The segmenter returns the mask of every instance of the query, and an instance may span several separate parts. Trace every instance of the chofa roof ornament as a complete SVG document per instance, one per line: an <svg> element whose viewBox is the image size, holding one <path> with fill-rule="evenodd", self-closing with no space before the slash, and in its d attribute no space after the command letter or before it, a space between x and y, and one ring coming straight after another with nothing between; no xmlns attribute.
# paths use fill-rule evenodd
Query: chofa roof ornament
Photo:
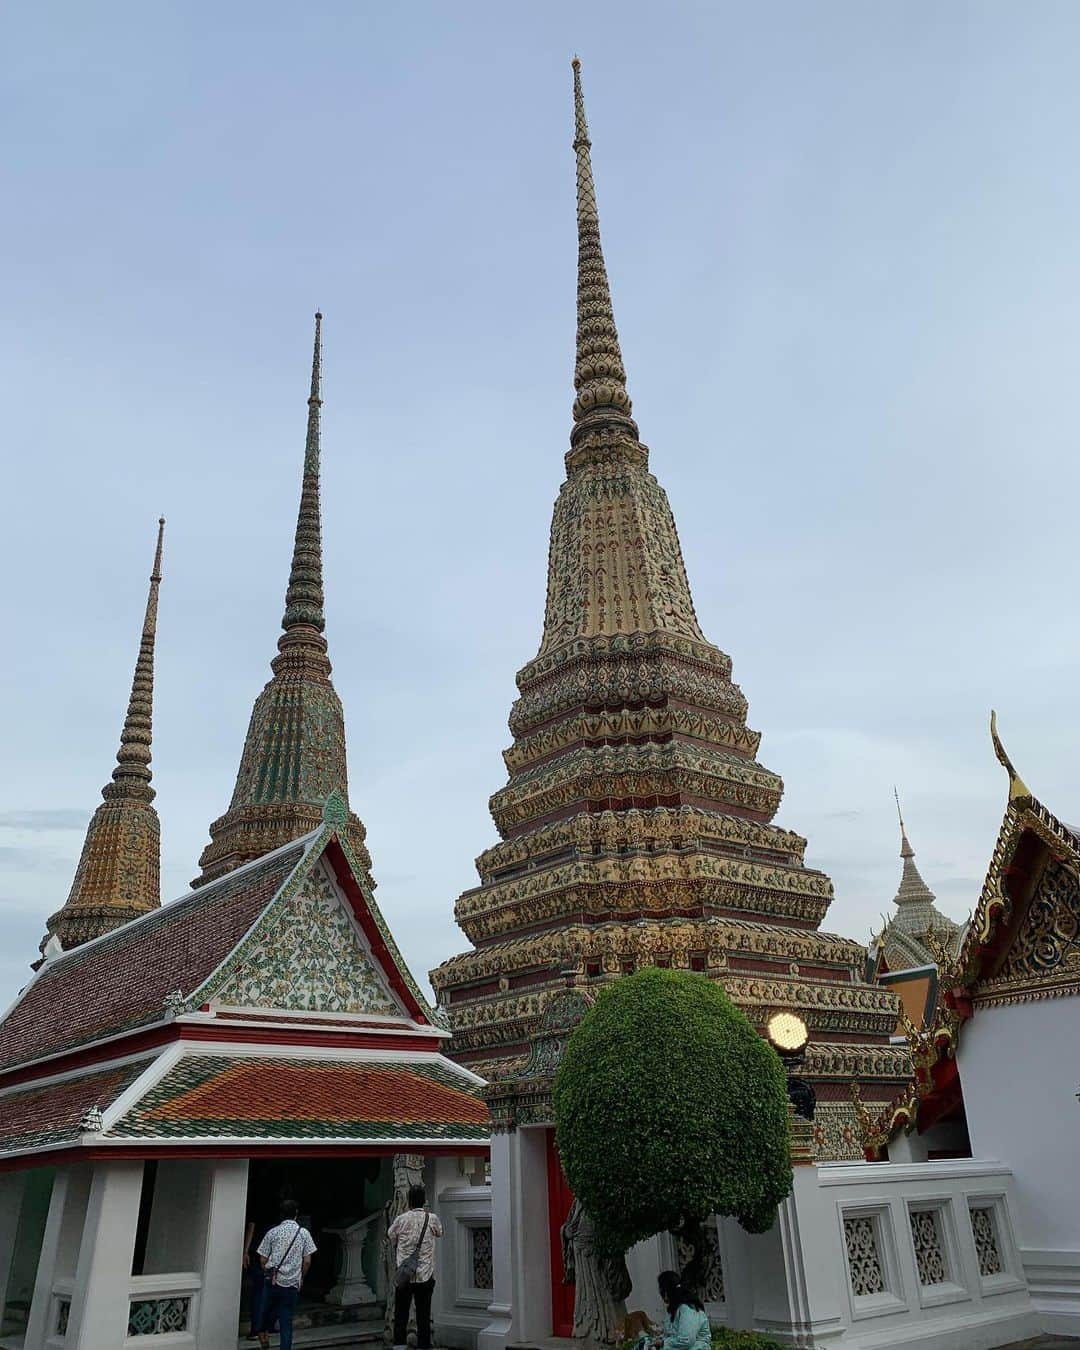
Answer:
<svg viewBox="0 0 1080 1350"><path fill-rule="evenodd" d="M1026 799L1031 799L1032 795L1031 791L1020 777L1004 747L997 731L996 712L991 709L990 726L990 732L996 756L1008 773L1010 782L1009 796L1011 801Z"/></svg>

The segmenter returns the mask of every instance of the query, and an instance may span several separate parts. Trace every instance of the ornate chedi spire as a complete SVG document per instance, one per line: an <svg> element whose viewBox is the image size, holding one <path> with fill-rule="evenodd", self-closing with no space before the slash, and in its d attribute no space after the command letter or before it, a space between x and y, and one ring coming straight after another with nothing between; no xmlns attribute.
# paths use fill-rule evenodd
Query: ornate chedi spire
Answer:
<svg viewBox="0 0 1080 1350"><path fill-rule="evenodd" d="M576 394L565 479L553 512L544 628L538 653L517 675L519 695L509 718L514 742L504 755L510 778L489 803L501 840L477 859L482 884L458 898L456 918L475 949L443 964L431 976L454 1026L454 1055L487 1077L518 1072L549 997L564 988L568 968L588 983L653 962L706 971L719 979L758 1025L781 1007L799 1011L812 1030L805 1075L818 1087L820 1121L844 1111L852 1157L859 1153L847 1084L859 1078L869 1099L887 1101L910 1073L904 1054L887 1043L897 1021L894 995L862 982L866 954L860 944L816 932L833 895L828 877L804 865L805 839L773 824L784 784L756 759L760 736L746 725L747 702L731 677L731 659L706 639L697 620L670 504L652 473L633 418L602 252L579 64L573 63L578 243ZM822 1152L841 1153L839 1117ZM772 597L762 596L763 612L776 608Z"/></svg>
<svg viewBox="0 0 1080 1350"><path fill-rule="evenodd" d="M309 832L321 823L324 803L334 790L347 802L346 744L342 704L332 684L325 629L320 510L321 316L317 312L300 502L278 654L271 663L273 675L254 704L229 811L210 826L211 840L200 857L201 874L193 884L201 884ZM344 831L362 868L370 869L363 825L351 812Z"/></svg>
<svg viewBox="0 0 1080 1350"><path fill-rule="evenodd" d="M577 158L577 212L578 248L577 321L574 418L575 430L571 440L583 438L588 429L603 426L620 427L636 440L637 428L630 415L632 406L626 387L626 376L614 315L600 235L598 208L591 161L591 148L580 77L580 61L575 57L573 63L575 122L574 150Z"/></svg>
<svg viewBox="0 0 1080 1350"><path fill-rule="evenodd" d="M50 936L56 936L65 950L109 931L160 905L160 822L153 804L151 760L154 655L165 520L160 520L142 632L129 701L111 781L102 790L103 800L91 818L71 891L63 907L49 918L42 951Z"/></svg>
<svg viewBox="0 0 1080 1350"><path fill-rule="evenodd" d="M894 900L896 911L888 920L879 940L888 966L892 971L935 962L934 947L927 944L927 935L931 934L931 944L949 946L961 928L937 908L935 896L924 880L915 863L915 853L907 836L898 793L894 787L901 837L902 876Z"/></svg>

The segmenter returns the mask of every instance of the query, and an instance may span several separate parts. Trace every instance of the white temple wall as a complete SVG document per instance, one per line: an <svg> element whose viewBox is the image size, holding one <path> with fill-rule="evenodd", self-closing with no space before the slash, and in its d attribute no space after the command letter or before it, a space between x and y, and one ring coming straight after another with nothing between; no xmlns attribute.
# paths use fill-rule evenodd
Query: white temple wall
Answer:
<svg viewBox="0 0 1080 1350"><path fill-rule="evenodd" d="M722 1272L707 1298L712 1322L763 1332L795 1347L832 1347L836 1350L988 1350L1037 1335L1044 1325L1029 1296L1013 1222L1014 1187L1011 1172L1000 1164L964 1159L918 1164L842 1164L795 1168L792 1196L784 1202L769 1233L751 1236L730 1219L718 1224ZM527 1269L526 1229L547 1238L546 1195L541 1199L534 1182L546 1180L542 1130L493 1137L494 1295L478 1343L481 1350L503 1350L507 1342L534 1343L551 1335L549 1264L544 1259L541 1279ZM655 1278L660 1270L677 1266L673 1238L661 1234L627 1253L634 1288L626 1306L660 1317ZM474 1197L448 1191L441 1212L449 1213ZM540 1140L538 1149L529 1153L530 1135Z"/></svg>
<svg viewBox="0 0 1080 1350"><path fill-rule="evenodd" d="M438 1345L473 1350L479 1333L491 1320L488 1310L494 1296L493 1257L492 1189L489 1185L474 1185L462 1172L459 1158L450 1157L433 1159L433 1175L429 1190L432 1206L442 1222L444 1234L438 1250L437 1278L433 1306L434 1339Z"/></svg>
<svg viewBox="0 0 1080 1350"><path fill-rule="evenodd" d="M957 1056L973 1153L977 1158L995 1157L1005 1160L1016 1178L1016 1221L1022 1257L1035 1306L1042 1312L1047 1331L1080 1336L1080 1169L1076 1164L1075 1141L1078 1107L1075 1095L1080 1078L1080 998L1060 998L1031 1003L979 1009L960 1035Z"/></svg>
<svg viewBox="0 0 1080 1350"><path fill-rule="evenodd" d="M1043 1324L1029 1297L1014 1226L1014 1185L1010 1171L999 1163L963 1159L919 1164L835 1164L796 1170L796 1192L783 1208L776 1234L783 1247L783 1260L793 1332L784 1337L796 1344L800 1323L815 1345L840 1345L846 1350L917 1350L985 1350L1037 1335ZM778 1334L782 1328L770 1325L756 1296L754 1328Z"/></svg>

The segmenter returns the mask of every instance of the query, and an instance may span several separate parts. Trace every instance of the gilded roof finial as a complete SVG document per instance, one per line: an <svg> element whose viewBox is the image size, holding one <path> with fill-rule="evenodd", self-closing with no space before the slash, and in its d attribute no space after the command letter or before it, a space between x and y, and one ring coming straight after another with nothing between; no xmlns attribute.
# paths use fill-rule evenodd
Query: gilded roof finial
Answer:
<svg viewBox="0 0 1080 1350"><path fill-rule="evenodd" d="M145 800L152 800L155 794L149 786L152 776L151 769L152 713L156 630L165 520L163 516L158 520L158 533L138 656L136 662L128 708L121 735L116 767L112 774L113 785L103 790L105 796L126 795L130 788L140 784L136 795Z"/></svg>
<svg viewBox="0 0 1080 1350"><path fill-rule="evenodd" d="M1009 776L1009 797L1011 801L1031 798L1032 794L1017 772L1001 741L997 731L996 712L992 709L990 724L991 737L996 756L1001 764L1005 767Z"/></svg>
<svg viewBox="0 0 1080 1350"><path fill-rule="evenodd" d="M591 162L591 146L583 99L579 59L575 56L572 62L574 90L575 130L573 145L577 160L578 277L574 420L575 426L572 442L581 424L613 421L626 427L636 439L637 429L630 416L632 404L626 389L626 376L614 318L609 285L601 245L596 195Z"/></svg>
<svg viewBox="0 0 1080 1350"><path fill-rule="evenodd" d="M282 624L286 634L279 645L287 642L289 631L300 627L314 629L321 634L325 627L321 540L320 476L321 344L321 311L315 314L315 331L301 495L294 541L294 549Z"/></svg>

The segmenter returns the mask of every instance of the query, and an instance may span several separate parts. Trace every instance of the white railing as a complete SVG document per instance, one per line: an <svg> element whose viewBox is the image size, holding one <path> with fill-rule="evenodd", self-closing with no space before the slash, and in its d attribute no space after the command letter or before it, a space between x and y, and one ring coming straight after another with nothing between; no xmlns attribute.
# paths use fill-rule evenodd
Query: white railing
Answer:
<svg viewBox="0 0 1080 1350"><path fill-rule="evenodd" d="M844 1345L903 1343L913 1335L935 1338L935 1344L975 1344L964 1339L999 1322L1024 1328L1035 1325L1011 1213L1012 1175L1006 1167L993 1162L960 1160L912 1164L832 1164L816 1168L817 1194L798 1204L802 1247L816 1266L829 1259L843 1272L843 1296L840 1309Z"/></svg>
<svg viewBox="0 0 1080 1350"><path fill-rule="evenodd" d="M201 1276L194 1272L172 1273L134 1276L130 1280L128 1320L124 1350L138 1350L142 1347L163 1346L182 1348L195 1346L199 1294L201 1287Z"/></svg>

